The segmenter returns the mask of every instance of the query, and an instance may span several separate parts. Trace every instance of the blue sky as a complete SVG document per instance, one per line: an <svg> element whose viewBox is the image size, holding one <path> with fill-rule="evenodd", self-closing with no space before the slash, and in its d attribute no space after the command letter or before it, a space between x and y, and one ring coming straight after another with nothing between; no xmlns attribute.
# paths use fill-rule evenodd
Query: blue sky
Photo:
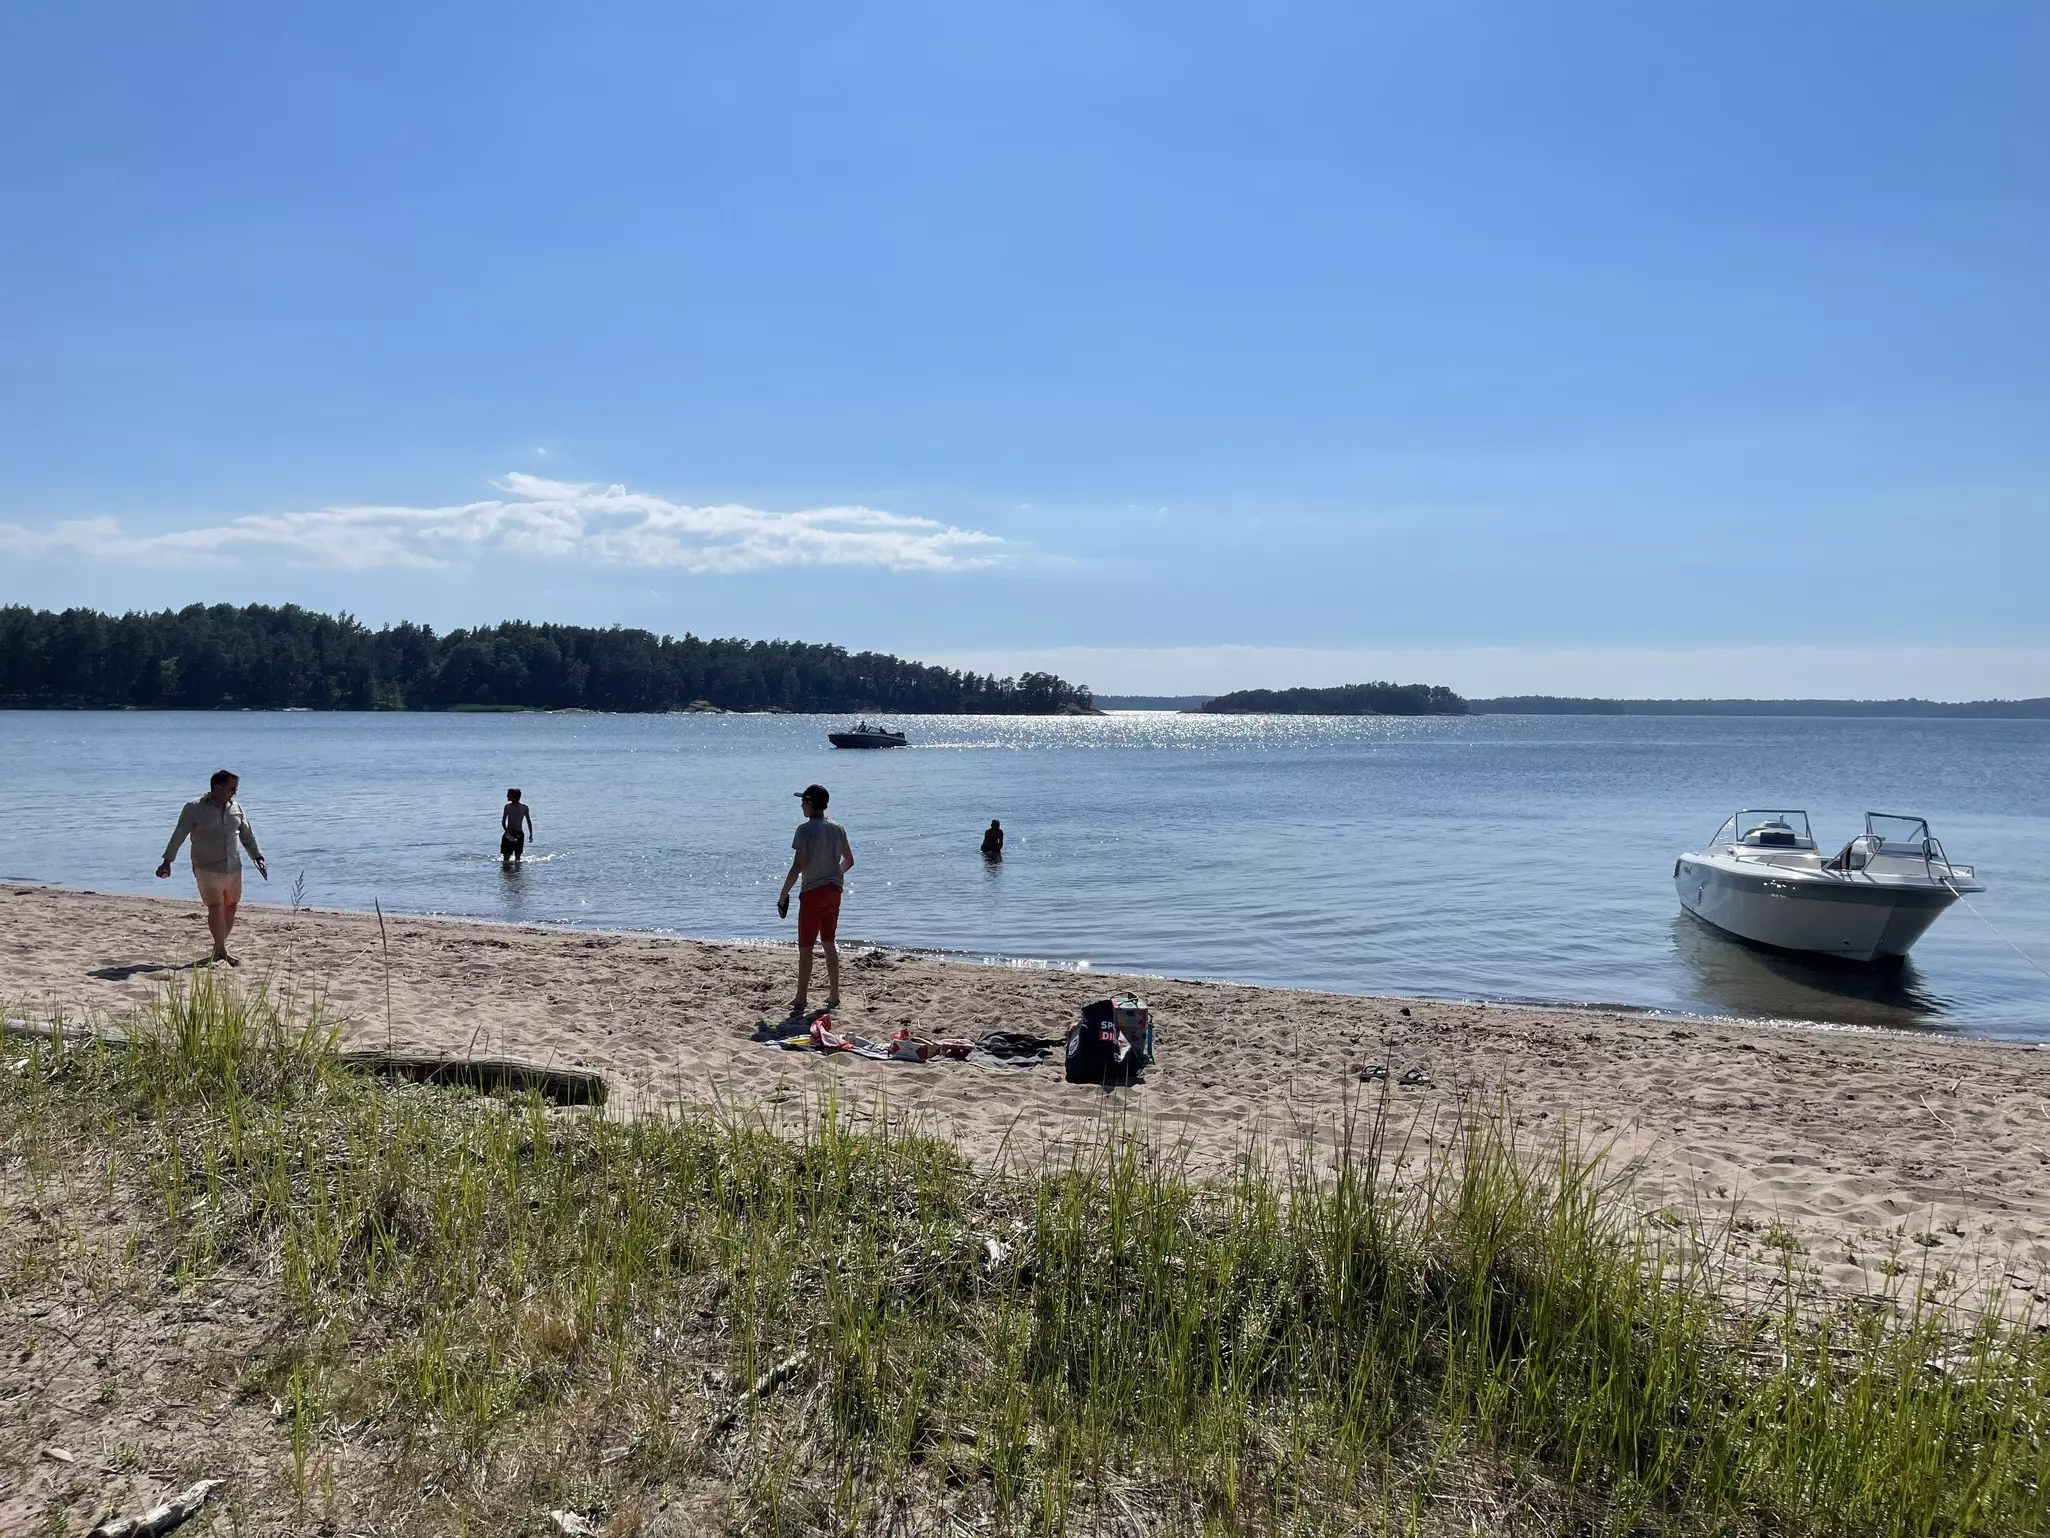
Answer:
<svg viewBox="0 0 2050 1538"><path fill-rule="evenodd" d="M1815 693L1901 678L1928 694L2050 693L2050 8L2025 4L1433 4L1361 6L8 6L0 17L0 600L118 607L282 599L447 625L516 616L839 641L999 666L1061 658L1101 688L1180 690L1408 671L1472 690Z"/></svg>

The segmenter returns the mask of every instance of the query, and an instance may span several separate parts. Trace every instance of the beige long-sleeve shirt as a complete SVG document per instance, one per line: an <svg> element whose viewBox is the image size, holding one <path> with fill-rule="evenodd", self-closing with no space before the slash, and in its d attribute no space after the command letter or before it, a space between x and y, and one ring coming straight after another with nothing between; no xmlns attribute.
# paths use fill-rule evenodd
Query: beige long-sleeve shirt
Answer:
<svg viewBox="0 0 2050 1538"><path fill-rule="evenodd" d="M237 843L260 863L264 858L240 804L232 800L223 806L203 797L185 804L163 856L163 863L169 865L188 836L191 840L191 865L194 870L215 873L233 873L242 869Z"/></svg>

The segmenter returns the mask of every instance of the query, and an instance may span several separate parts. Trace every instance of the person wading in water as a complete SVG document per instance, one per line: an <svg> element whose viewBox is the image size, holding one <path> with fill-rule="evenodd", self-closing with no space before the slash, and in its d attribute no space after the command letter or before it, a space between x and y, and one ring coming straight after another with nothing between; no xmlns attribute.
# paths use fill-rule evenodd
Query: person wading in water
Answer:
<svg viewBox="0 0 2050 1538"><path fill-rule="evenodd" d="M987 860L1002 860L1005 836L999 820L993 818L981 841L980 852Z"/></svg>
<svg viewBox="0 0 2050 1538"><path fill-rule="evenodd" d="M155 875L167 879L180 846L191 837L190 862L201 899L206 907L213 944L212 959L238 967L241 960L229 952L228 943L242 895L240 848L246 849L267 882L267 865L244 813L235 798L240 779L232 772L222 768L212 775L207 795L185 804Z"/></svg>
<svg viewBox="0 0 2050 1538"><path fill-rule="evenodd" d="M798 793L807 821L799 826L792 840L793 858L777 900L778 917L787 917L791 886L800 883L798 930L799 961L796 994L790 1012L793 1019L806 1013L815 941L823 942L829 984L828 1010L839 1007L839 959L836 940L844 877L856 864L843 827L825 816L830 796L826 788L815 783Z"/></svg>
<svg viewBox="0 0 2050 1538"><path fill-rule="evenodd" d="M500 847L502 865L521 864L526 843L533 835L533 821L529 807L522 800L522 792L516 788L507 789L507 799L502 811L502 832Z"/></svg>

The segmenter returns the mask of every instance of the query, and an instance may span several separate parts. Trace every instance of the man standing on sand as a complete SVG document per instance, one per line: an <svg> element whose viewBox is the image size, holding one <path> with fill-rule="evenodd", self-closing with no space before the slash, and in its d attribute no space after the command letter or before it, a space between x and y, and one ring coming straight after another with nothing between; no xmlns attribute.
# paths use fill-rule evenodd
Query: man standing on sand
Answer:
<svg viewBox="0 0 2050 1538"><path fill-rule="evenodd" d="M815 783L798 793L807 821L799 826L792 841L793 859L776 903L779 917L787 917L791 886L801 880L798 927L799 964L796 995L790 1011L793 1018L806 1013L815 939L823 942L829 985L828 1010L839 1007L839 962L836 939L844 876L855 864L844 828L825 817L830 795L826 788Z"/></svg>
<svg viewBox="0 0 2050 1538"><path fill-rule="evenodd" d="M240 779L232 772L222 768L212 775L208 794L185 805L155 875L162 880L170 877L173 858L189 835L191 842L190 860L201 900L206 905L213 942L212 958L239 967L240 961L227 948L242 893L241 861L238 845L247 850L267 882L267 866L248 821L235 798Z"/></svg>
<svg viewBox="0 0 2050 1538"><path fill-rule="evenodd" d="M515 787L506 791L507 800L502 810L502 833L500 847L502 865L522 864L525 843L533 834L533 822L530 809L522 800L522 792Z"/></svg>

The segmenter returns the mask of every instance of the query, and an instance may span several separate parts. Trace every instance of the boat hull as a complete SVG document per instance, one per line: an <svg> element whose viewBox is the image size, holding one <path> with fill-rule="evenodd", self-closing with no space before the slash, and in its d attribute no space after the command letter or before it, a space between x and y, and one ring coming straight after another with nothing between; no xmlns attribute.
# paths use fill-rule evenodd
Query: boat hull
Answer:
<svg viewBox="0 0 2050 1538"><path fill-rule="evenodd" d="M1746 940L1781 949L1865 962L1902 957L1955 900L1954 892L1939 886L1899 886L1791 879L1786 873L1735 871L1701 856L1683 855L1676 863L1674 880L1682 907L1712 925Z"/></svg>
<svg viewBox="0 0 2050 1538"><path fill-rule="evenodd" d="M828 738L833 747L848 749L871 749L900 748L908 745L905 738L876 734L850 733L831 733Z"/></svg>

